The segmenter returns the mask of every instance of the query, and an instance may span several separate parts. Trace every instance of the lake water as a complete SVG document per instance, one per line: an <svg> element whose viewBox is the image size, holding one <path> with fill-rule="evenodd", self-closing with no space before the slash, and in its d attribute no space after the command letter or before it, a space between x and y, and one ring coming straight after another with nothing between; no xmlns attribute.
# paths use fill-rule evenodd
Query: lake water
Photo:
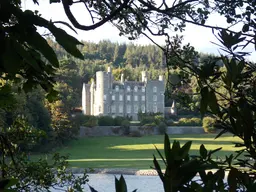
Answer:
<svg viewBox="0 0 256 192"><path fill-rule="evenodd" d="M164 192L162 183L159 177L157 176L147 176L127 175L123 175L127 184L128 192L134 191L132 190L137 189L137 192L147 192L151 191ZM121 175L103 174L90 174L89 177L89 185L90 185L100 192L114 192L115 190L115 183L114 176L116 176L119 180L120 176ZM86 191L89 191L89 187L87 185Z"/></svg>
<svg viewBox="0 0 256 192"><path fill-rule="evenodd" d="M137 189L137 192L147 192L151 191L160 192L164 192L162 183L159 177L157 176L147 176L127 175L123 175L127 184L128 192L134 191L132 190ZM120 176L121 175L105 174L88 174L89 176L89 185L93 187L93 188L99 192L115 192L115 175L119 180ZM88 185L86 185L84 191L89 192L90 190L88 186ZM53 192L57 192L59 190L50 190Z"/></svg>

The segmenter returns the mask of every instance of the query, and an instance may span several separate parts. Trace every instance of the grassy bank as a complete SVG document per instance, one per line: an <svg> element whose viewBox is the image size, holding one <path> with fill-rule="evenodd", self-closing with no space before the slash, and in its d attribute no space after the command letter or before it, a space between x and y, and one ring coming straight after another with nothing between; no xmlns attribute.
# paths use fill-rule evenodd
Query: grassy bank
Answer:
<svg viewBox="0 0 256 192"><path fill-rule="evenodd" d="M58 151L62 154L69 154L69 159L71 166L75 167L88 168L130 168L149 169L153 165L152 161L152 157L154 153L158 158L154 145L163 152L163 141L164 137L161 135L157 135L153 136L146 136L138 138L130 137L105 137L83 138L70 142L67 146L63 148ZM236 150L233 146L231 142L236 142L240 140L229 135L214 140L215 135L211 134L198 134L196 135L170 135L170 140L179 140L183 144L187 141L193 141L191 150L191 154L198 154L198 151L201 144L205 144L207 149L212 150L222 146L223 150L215 154L219 157L223 157L227 155Z"/></svg>

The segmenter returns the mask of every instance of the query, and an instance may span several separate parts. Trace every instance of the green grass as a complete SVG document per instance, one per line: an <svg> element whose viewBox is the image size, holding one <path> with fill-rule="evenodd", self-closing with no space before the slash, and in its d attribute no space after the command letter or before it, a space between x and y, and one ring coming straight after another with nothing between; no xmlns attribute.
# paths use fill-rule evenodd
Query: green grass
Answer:
<svg viewBox="0 0 256 192"><path fill-rule="evenodd" d="M93 168L132 168L149 169L152 165L152 158L154 153L158 158L154 145L163 153L163 142L164 136L158 135L153 136L146 136L138 138L130 137L104 137L82 138L75 140L71 142L65 147L57 151L63 154L69 154L69 161L72 167ZM239 142L240 140L229 135L214 140L215 135L211 134L198 134L196 135L170 135L170 140L179 140L182 145L187 141L193 141L190 155L198 154L198 151L201 144L205 144L205 145L208 150L212 150L220 147L224 148L216 154L219 157L223 157L231 153L236 150L231 142Z"/></svg>

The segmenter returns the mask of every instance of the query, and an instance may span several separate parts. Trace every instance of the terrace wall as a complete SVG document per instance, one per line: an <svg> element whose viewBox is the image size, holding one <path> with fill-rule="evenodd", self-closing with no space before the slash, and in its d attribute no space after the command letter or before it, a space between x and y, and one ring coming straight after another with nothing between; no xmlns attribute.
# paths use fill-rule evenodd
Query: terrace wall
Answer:
<svg viewBox="0 0 256 192"><path fill-rule="evenodd" d="M82 137L91 137L96 136L94 137L101 136L119 136L123 135L122 128L121 130L120 126L98 126L90 128L91 127L82 127L81 125L80 129L80 133L79 136ZM169 134L200 134L205 133L202 127L192 126L169 126L166 131L168 135ZM155 135L159 134L157 127L150 127L134 126L130 126L130 131L138 131L143 135Z"/></svg>

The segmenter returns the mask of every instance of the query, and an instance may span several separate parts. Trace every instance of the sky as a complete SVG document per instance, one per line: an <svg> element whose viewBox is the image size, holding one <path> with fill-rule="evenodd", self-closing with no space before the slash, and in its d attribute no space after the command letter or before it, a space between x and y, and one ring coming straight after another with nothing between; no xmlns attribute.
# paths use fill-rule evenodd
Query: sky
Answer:
<svg viewBox="0 0 256 192"><path fill-rule="evenodd" d="M137 40L131 41L124 37L119 37L119 31L113 26L109 23L107 23L102 26L96 29L91 31L87 31L77 30L77 34L70 30L66 27L62 25L58 25L66 30L69 34L75 36L77 39L82 40L94 42L98 42L101 40L109 40L113 42L117 42L121 43L125 42L127 43L131 42L135 44L151 44L151 41L145 37L141 37ZM185 30L182 34L184 37L184 43L189 43L194 46L196 50L200 52L207 53L219 54L220 52L219 47L211 42L217 43L216 37L213 34L211 29L206 28L188 24ZM49 0L39 0L40 6L34 4L32 0L22 0L22 5L23 9L38 10L41 15L45 18L54 21L64 21L70 23L60 3L49 4ZM72 6L72 11L77 19L79 23L86 25L92 24L89 15L85 13L85 10L83 6ZM210 24L214 26L221 26L225 27L226 25L225 19L217 15L213 15L206 24ZM253 53L248 59L256 62L256 54L253 47L248 47L246 51L253 52ZM153 37L158 44L164 44L164 37L160 38ZM42 29L39 30L43 31Z"/></svg>

